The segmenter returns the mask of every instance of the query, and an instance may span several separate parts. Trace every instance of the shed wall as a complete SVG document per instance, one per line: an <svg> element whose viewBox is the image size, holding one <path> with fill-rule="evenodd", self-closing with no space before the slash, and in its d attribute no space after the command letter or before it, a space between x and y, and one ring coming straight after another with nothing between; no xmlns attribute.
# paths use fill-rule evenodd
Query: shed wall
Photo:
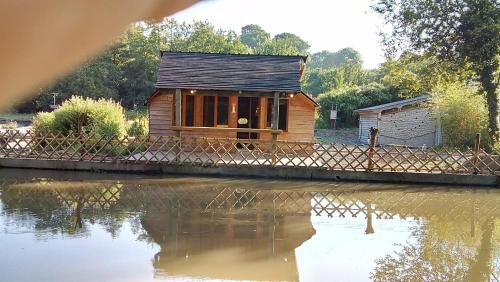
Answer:
<svg viewBox="0 0 500 282"><path fill-rule="evenodd" d="M379 131L378 144L394 144L407 145L413 147L420 147L425 144L428 147L436 145L437 124L431 113L430 107L413 107L401 110L383 114L381 115L379 123Z"/></svg>
<svg viewBox="0 0 500 282"><path fill-rule="evenodd" d="M367 144L369 143L370 135L370 128L378 128L379 124L378 123L378 114L376 113L370 113L366 114L360 114L359 125L358 142L362 144Z"/></svg>

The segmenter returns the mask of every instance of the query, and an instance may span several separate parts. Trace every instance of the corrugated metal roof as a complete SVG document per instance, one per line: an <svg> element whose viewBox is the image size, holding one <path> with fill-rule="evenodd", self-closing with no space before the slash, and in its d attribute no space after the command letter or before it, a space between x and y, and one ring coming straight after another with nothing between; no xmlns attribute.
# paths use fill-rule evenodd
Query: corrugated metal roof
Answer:
<svg viewBox="0 0 500 282"><path fill-rule="evenodd" d="M160 67L157 81L155 86L158 88L183 89L226 90L256 91L297 93L301 91L300 82L303 67L306 57L298 56L247 55L202 53L168 52L162 52Z"/></svg>
<svg viewBox="0 0 500 282"><path fill-rule="evenodd" d="M430 96L426 95L425 96L421 96L413 98L398 101L379 105L360 109L353 111L356 113L360 113L373 112L377 113L382 112L382 111L396 108L400 108L405 106L422 102L426 101L430 99Z"/></svg>

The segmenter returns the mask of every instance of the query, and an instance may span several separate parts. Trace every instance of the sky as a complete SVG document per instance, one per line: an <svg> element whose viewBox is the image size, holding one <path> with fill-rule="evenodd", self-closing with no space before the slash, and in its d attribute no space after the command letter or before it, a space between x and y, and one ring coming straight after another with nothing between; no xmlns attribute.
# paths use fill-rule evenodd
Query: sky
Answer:
<svg viewBox="0 0 500 282"><path fill-rule="evenodd" d="M219 28L234 30L240 33L242 27L248 24L258 24L273 35L283 32L289 32L297 34L311 45L310 51L314 53L323 50L336 51L345 47L352 47L361 53L366 68L375 68L384 61L383 50L378 33L383 25L382 19L369 8L373 0L208 0L198 4L173 16L176 20L190 22L197 20L207 20Z"/></svg>

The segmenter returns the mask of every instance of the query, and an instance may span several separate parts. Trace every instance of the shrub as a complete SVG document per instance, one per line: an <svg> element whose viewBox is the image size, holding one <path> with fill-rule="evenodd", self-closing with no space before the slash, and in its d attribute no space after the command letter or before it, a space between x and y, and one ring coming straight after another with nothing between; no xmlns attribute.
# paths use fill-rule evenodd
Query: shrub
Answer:
<svg viewBox="0 0 500 282"><path fill-rule="evenodd" d="M101 99L96 100L74 96L62 104L58 109L51 113L40 113L34 118L33 125L35 132L50 132L55 134L60 133L64 135L76 135L78 131L78 123L79 117L81 117L84 133L107 137L116 136L120 137L125 135L126 131L126 123L123 108L117 103L110 100Z"/></svg>
<svg viewBox="0 0 500 282"><path fill-rule="evenodd" d="M137 117L134 119L128 122L127 133L127 135L132 136L145 136L148 134L148 130L149 120L146 116L141 116L143 117Z"/></svg>
<svg viewBox="0 0 500 282"><path fill-rule="evenodd" d="M54 124L55 116L53 112L40 112L33 118L33 122L32 125L35 132L35 133L40 134L44 134L50 132L54 132L53 128Z"/></svg>
<svg viewBox="0 0 500 282"><path fill-rule="evenodd" d="M473 146L476 133L481 133L484 141L483 144L488 146L487 133L487 112L486 103L484 97L477 94L477 90L473 88L453 85L441 86L436 89L432 98L433 104L433 108L436 118L440 118L444 137L444 145L452 147L462 147Z"/></svg>
<svg viewBox="0 0 500 282"><path fill-rule="evenodd" d="M353 112L357 109L376 105L391 102L397 100L396 91L392 88L383 86L379 84L371 84L363 87L354 87L342 89L319 95L318 100L317 100L321 107L318 112L317 120L318 128L325 126L330 124L330 111L333 105L337 104L338 108L338 118L337 125L340 127L354 127L357 123L357 115Z"/></svg>

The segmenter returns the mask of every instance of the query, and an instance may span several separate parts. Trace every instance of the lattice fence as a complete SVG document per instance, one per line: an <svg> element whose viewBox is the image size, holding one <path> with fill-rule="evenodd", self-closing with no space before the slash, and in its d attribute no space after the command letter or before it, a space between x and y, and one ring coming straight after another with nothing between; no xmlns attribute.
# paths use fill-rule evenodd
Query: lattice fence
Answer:
<svg viewBox="0 0 500 282"><path fill-rule="evenodd" d="M454 150L420 149L396 146L378 146L319 144L304 142L278 141L232 139L226 138L203 138L164 136L152 137L102 137L90 135L74 136L64 136L60 134L36 134L30 131L24 132L9 130L0 133L0 158L85 161L99 162L152 163L181 164L211 166L246 166L299 167L341 171L371 171L470 174L497 175L500 170L500 156L496 153L489 153L482 150Z"/></svg>

